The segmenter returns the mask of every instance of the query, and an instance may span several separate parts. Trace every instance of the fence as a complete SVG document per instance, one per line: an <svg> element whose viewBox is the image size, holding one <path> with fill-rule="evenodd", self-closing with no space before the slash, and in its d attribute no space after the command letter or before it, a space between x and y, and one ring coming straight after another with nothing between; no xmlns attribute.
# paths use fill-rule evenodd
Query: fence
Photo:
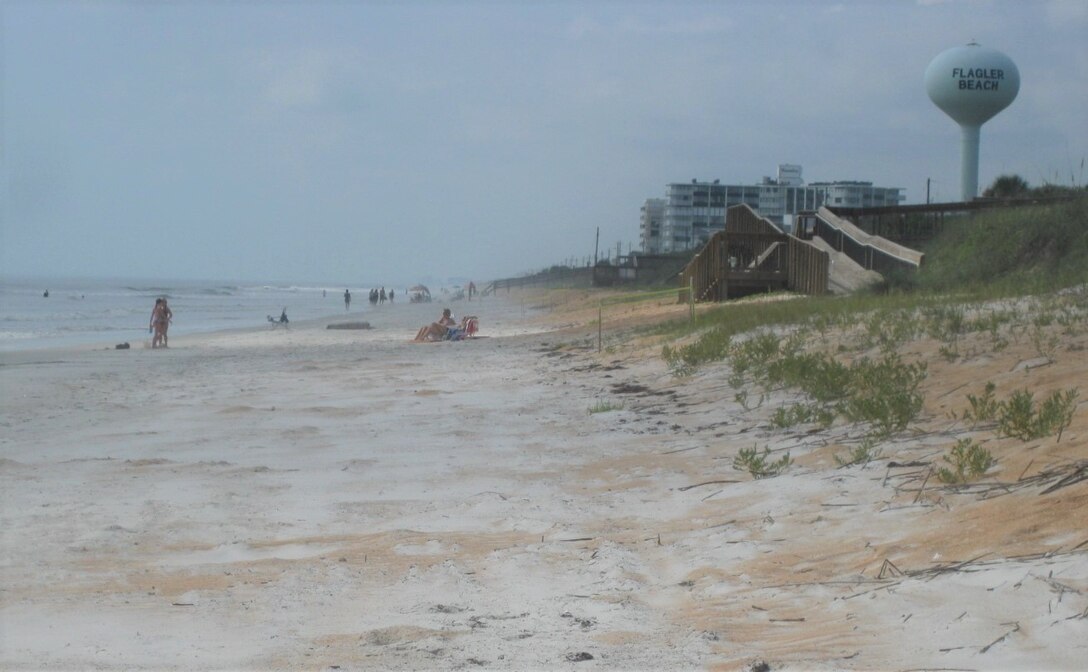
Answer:
<svg viewBox="0 0 1088 672"><path fill-rule="evenodd" d="M830 206L829 210L836 215L853 223L867 233L878 236L909 247L922 245L936 237L947 225L966 220L967 216L981 211L1036 206L1069 201L1074 195L1062 195L996 199L979 198L972 201L874 207L848 207Z"/></svg>

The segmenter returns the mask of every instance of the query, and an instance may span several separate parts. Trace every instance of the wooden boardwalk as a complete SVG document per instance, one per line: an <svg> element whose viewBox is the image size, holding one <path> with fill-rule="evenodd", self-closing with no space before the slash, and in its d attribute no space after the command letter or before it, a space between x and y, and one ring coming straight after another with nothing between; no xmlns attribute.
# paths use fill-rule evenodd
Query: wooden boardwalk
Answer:
<svg viewBox="0 0 1088 672"><path fill-rule="evenodd" d="M722 301L755 293L787 290L810 295L826 294L829 290L831 266L826 246L857 264L861 270L884 274L897 271L914 272L923 263L924 254L879 236L867 233L827 208L797 216L795 234L787 234L773 223L757 214L747 204L728 208L725 229L715 233L685 268L680 277L682 294L691 287L696 301Z"/></svg>
<svg viewBox="0 0 1088 672"><path fill-rule="evenodd" d="M755 293L786 290L809 294L822 294L828 291L828 254L807 242L784 232L773 223L757 214L747 204L728 208L725 229L714 234L680 274L681 288L691 287L696 301L722 301Z"/></svg>

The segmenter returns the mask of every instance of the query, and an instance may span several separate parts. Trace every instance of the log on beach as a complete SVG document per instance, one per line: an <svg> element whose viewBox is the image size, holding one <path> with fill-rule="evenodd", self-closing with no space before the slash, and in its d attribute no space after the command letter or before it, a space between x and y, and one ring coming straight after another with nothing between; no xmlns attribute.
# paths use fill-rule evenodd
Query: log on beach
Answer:
<svg viewBox="0 0 1088 672"><path fill-rule="evenodd" d="M335 323L327 325L327 329L350 329L354 330L365 329L370 329L371 327L370 323L365 321L359 321L355 322L351 322Z"/></svg>

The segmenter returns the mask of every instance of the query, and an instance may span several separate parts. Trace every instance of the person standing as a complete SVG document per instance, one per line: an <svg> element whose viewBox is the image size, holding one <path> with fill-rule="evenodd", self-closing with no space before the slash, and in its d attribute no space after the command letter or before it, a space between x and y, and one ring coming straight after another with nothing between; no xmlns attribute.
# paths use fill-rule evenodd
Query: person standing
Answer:
<svg viewBox="0 0 1088 672"><path fill-rule="evenodd" d="M152 348L158 348L162 338L162 298L157 298L149 320L149 332L153 334L151 345Z"/></svg>
<svg viewBox="0 0 1088 672"><path fill-rule="evenodd" d="M349 290L345 289L344 295L345 309L347 312L350 308L351 296Z"/></svg>
<svg viewBox="0 0 1088 672"><path fill-rule="evenodd" d="M385 289L383 285L380 290L379 295L379 304L384 306L387 297Z"/></svg>
<svg viewBox="0 0 1088 672"><path fill-rule="evenodd" d="M163 317L162 322L162 330L161 347L165 348L168 347L168 331L172 318L172 312L168 305L167 299L164 296L161 307Z"/></svg>
<svg viewBox="0 0 1088 672"><path fill-rule="evenodd" d="M167 338L167 333L169 324L172 314L168 306L165 298L158 298L151 314L149 328L153 335L151 346L152 348L167 347L168 343Z"/></svg>

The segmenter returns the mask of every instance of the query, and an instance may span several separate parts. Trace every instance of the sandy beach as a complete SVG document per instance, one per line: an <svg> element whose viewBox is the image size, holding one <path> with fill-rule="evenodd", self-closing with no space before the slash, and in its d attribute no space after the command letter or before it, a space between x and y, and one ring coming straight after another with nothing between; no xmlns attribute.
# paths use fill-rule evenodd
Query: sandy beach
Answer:
<svg viewBox="0 0 1088 672"><path fill-rule="evenodd" d="M493 669L746 670L764 660L771 670L1083 670L1088 648L1088 480L1043 493L1059 480L1025 478L1088 458L1088 417L1083 404L1062 436L1024 442L971 431L957 417L986 380L1047 391L1076 387L1088 379L1088 334L1063 335L1053 364L1040 364L1028 339L950 363L937 355L938 344L921 339L904 347L929 364L924 415L868 465L840 468L834 457L860 438L854 426L775 428L768 422L775 408L798 397L789 390L768 392L760 403L739 403L725 364L708 366L682 380L668 372L658 337L626 331L630 325L684 315L687 307L666 303L612 309L601 354L592 303L560 293L532 298L543 310L496 330L481 305L481 338L457 343L411 344L411 335L328 330L318 321L272 330L178 337L168 350L83 349L2 354L0 668L12 670L126 669L229 670ZM999 462L983 481L1012 484L1003 489L952 488L922 477L961 436L983 437ZM757 480L731 466L738 449L756 446L789 452L796 463L780 477Z"/></svg>

